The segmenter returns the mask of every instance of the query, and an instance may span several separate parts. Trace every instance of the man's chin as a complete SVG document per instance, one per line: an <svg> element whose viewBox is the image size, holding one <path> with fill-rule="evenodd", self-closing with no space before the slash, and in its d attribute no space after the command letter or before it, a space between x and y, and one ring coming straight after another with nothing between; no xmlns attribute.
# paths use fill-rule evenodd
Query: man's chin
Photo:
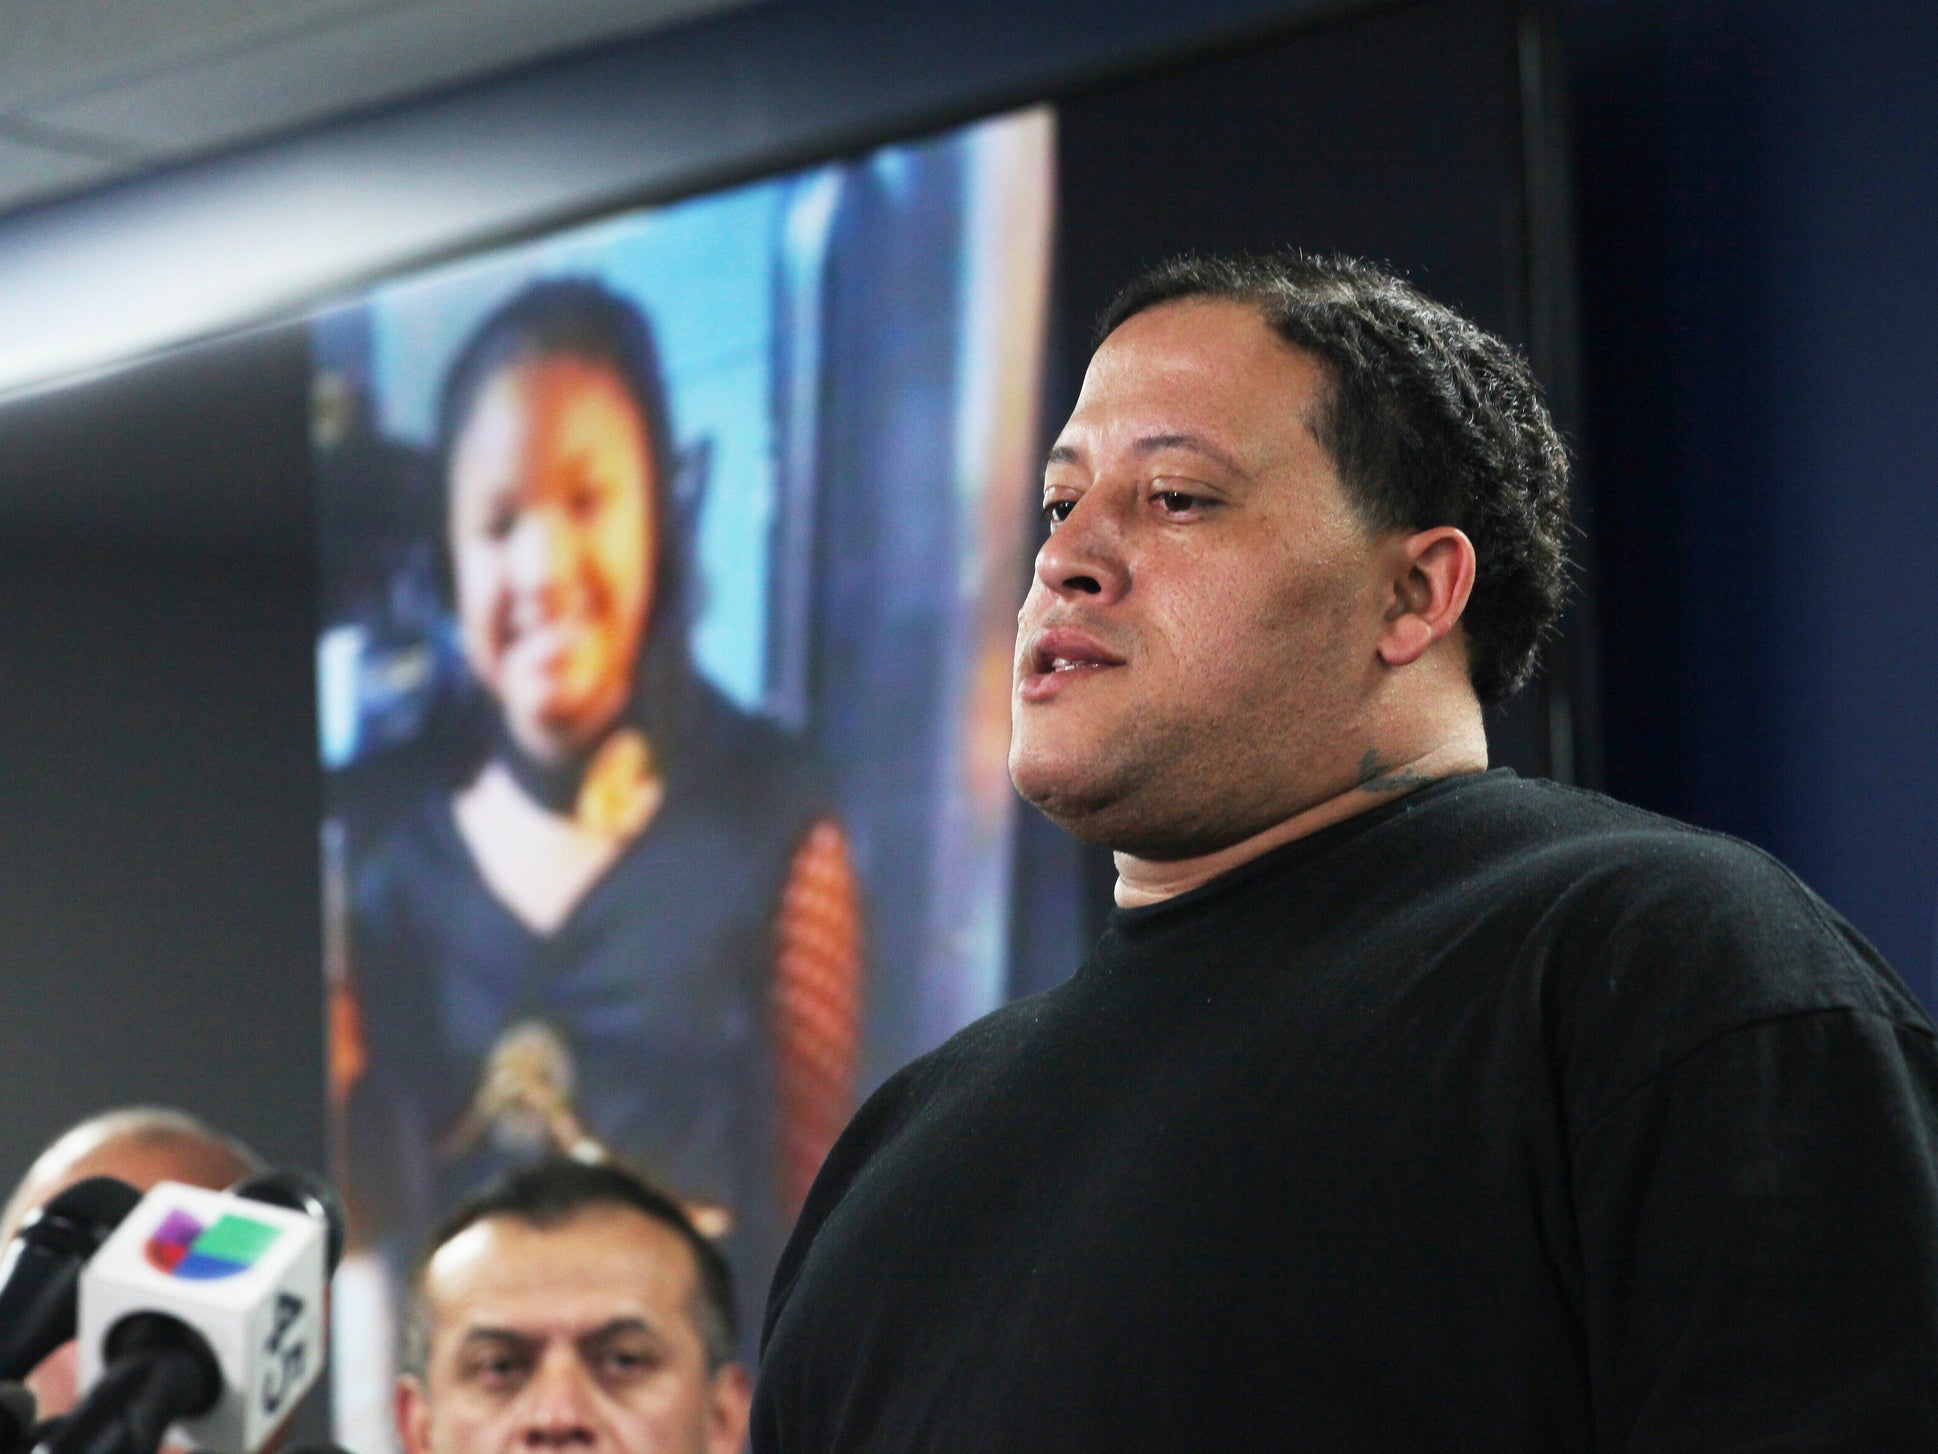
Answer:
<svg viewBox="0 0 1938 1454"><path fill-rule="evenodd" d="M1071 756L1013 752L1010 763L1011 780L1020 796L1072 836L1107 847L1115 846L1109 837L1120 812L1125 785L1114 780L1095 754L1087 754L1074 761Z"/></svg>
<svg viewBox="0 0 1938 1454"><path fill-rule="evenodd" d="M1094 753L1079 758L1013 751L1010 766L1012 782L1021 796L1071 836L1115 852L1155 861L1181 861L1221 850L1275 820L1268 812L1260 816L1256 802L1206 804L1155 791L1156 775Z"/></svg>

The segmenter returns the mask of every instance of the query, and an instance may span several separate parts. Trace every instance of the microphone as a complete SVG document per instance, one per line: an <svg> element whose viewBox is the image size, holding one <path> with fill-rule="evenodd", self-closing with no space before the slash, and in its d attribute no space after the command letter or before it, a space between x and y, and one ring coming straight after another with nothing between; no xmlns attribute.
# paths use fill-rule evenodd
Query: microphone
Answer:
<svg viewBox="0 0 1938 1454"><path fill-rule="evenodd" d="M36 1401L31 1391L18 1381L0 1382L0 1449L11 1453L29 1446L33 1441L29 1436L34 1430L37 1413Z"/></svg>
<svg viewBox="0 0 1938 1454"><path fill-rule="evenodd" d="M75 1336L78 1286L83 1267L142 1198L134 1188L114 1177L98 1176L81 1181L57 1194L24 1221L0 1264L0 1384L20 1381L54 1350Z"/></svg>
<svg viewBox="0 0 1938 1454"><path fill-rule="evenodd" d="M328 1182L299 1168L285 1167L257 1173L236 1182L229 1189L229 1194L304 1213L325 1229L326 1276L334 1271L342 1256L346 1231L347 1218L341 1199Z"/></svg>
<svg viewBox="0 0 1938 1454"><path fill-rule="evenodd" d="M157 1185L101 1248L80 1279L79 1339L82 1385L102 1379L99 1400L93 1388L74 1421L90 1411L119 1429L118 1448L150 1454L172 1424L176 1440L191 1449L250 1451L260 1446L319 1377L324 1359L323 1293L343 1232L340 1206L326 1185L297 1171L253 1176L226 1193L166 1182ZM49 1454L77 1454L102 1435L99 1421L85 1439L64 1435L49 1446ZM140 1369L140 1377L121 1382L124 1369Z"/></svg>
<svg viewBox="0 0 1938 1454"><path fill-rule="evenodd" d="M140 1450L129 1439L130 1413L143 1397L156 1367L137 1355L114 1361L71 1413L47 1421L33 1431L36 1441L30 1454L154 1454L159 1439ZM176 1369L162 1371L161 1381L173 1384Z"/></svg>

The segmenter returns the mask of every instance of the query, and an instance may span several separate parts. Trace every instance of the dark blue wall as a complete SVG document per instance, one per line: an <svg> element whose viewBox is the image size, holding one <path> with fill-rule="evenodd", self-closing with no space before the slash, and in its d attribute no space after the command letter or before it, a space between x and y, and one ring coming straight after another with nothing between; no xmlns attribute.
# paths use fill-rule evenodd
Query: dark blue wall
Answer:
<svg viewBox="0 0 1938 1454"><path fill-rule="evenodd" d="M1595 497L1607 785L1616 795L1749 838L1775 852L1870 936L1929 1004L1935 1001L1933 929L1938 883L1938 677L1930 646L1938 595L1938 7L1925 0L1576 0L1563 14L1572 51L1588 469Z"/></svg>

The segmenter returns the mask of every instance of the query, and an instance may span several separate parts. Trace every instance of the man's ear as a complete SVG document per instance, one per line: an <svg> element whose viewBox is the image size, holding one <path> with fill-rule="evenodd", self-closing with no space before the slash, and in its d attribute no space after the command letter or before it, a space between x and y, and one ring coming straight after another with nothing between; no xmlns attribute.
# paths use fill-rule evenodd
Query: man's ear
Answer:
<svg viewBox="0 0 1938 1454"><path fill-rule="evenodd" d="M1419 659L1433 643L1450 634L1460 619L1472 591L1477 567L1476 554L1469 538L1458 528L1443 525L1395 541L1390 580L1392 593L1378 639L1379 655L1388 666L1406 666Z"/></svg>
<svg viewBox="0 0 1938 1454"><path fill-rule="evenodd" d="M712 1375L707 1424L707 1454L740 1454L746 1443L754 1385L747 1369L737 1361L724 1364Z"/></svg>
<svg viewBox="0 0 1938 1454"><path fill-rule="evenodd" d="M429 1407L427 1393L422 1382L416 1375L404 1374L397 1378L393 1393L394 1419L404 1454L429 1454Z"/></svg>

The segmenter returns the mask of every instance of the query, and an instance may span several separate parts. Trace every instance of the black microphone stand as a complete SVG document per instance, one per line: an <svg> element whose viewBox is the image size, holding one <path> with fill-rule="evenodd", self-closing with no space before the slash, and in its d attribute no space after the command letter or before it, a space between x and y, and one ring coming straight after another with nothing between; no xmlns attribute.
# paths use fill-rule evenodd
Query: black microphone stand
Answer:
<svg viewBox="0 0 1938 1454"><path fill-rule="evenodd" d="M219 1364L201 1335L178 1319L159 1313L134 1313L115 1325L106 1342L107 1371L70 1418L35 1445L33 1454L156 1454L168 1427L179 1419L196 1417L212 1408L221 1396L223 1383Z"/></svg>

